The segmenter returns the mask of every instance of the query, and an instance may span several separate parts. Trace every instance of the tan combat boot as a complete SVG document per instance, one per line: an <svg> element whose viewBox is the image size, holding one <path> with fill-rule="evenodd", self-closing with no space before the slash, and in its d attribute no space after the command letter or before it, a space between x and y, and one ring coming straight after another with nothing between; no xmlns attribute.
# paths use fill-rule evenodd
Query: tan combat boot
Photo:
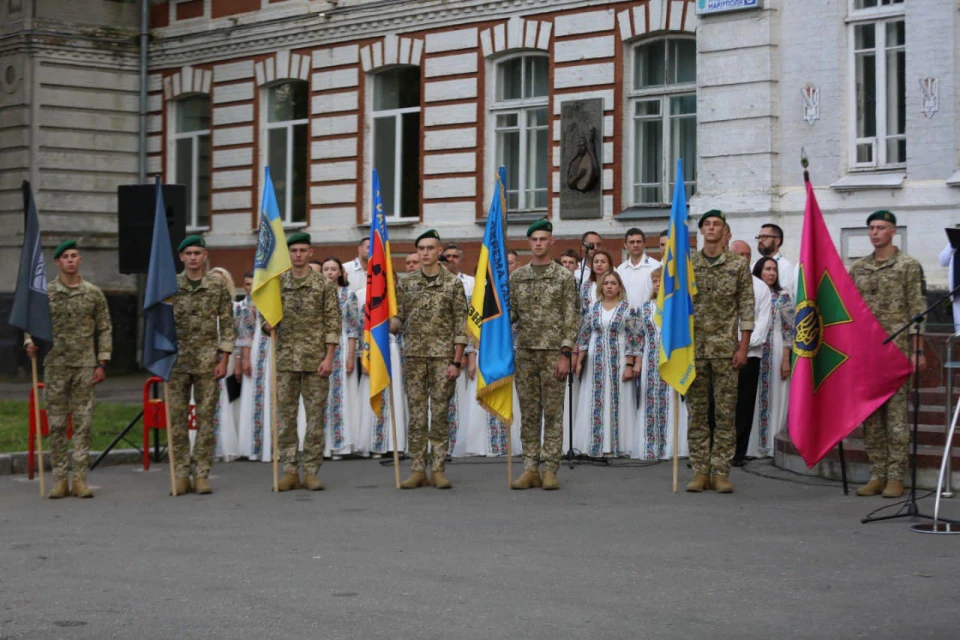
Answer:
<svg viewBox="0 0 960 640"><path fill-rule="evenodd" d="M542 479L542 488L545 490L557 490L561 487L558 482L556 472L547 470L549 471L544 471Z"/></svg>
<svg viewBox="0 0 960 640"><path fill-rule="evenodd" d="M511 489L518 490L523 490L531 488L540 488L542 485L541 477L538 471L534 470L525 470L518 478L511 483Z"/></svg>
<svg viewBox="0 0 960 640"><path fill-rule="evenodd" d="M212 489L209 483L207 478L197 477L194 482L194 489L197 494L204 495L212 494Z"/></svg>
<svg viewBox="0 0 960 640"><path fill-rule="evenodd" d="M423 471L413 471L407 479L400 484L401 489L413 489L430 486L430 482L427 477L426 473Z"/></svg>
<svg viewBox="0 0 960 640"><path fill-rule="evenodd" d="M322 482L318 479L317 475L313 474L305 474L303 482L303 488L310 491L319 491L324 490L324 486Z"/></svg>
<svg viewBox="0 0 960 640"><path fill-rule="evenodd" d="M301 481L298 473L291 473L285 472L278 484L278 491L283 492L302 488Z"/></svg>
<svg viewBox="0 0 960 640"><path fill-rule="evenodd" d="M894 479L888 479L885 487L882 493L882 498L898 498L902 496L904 492L904 486L902 480Z"/></svg>
<svg viewBox="0 0 960 640"><path fill-rule="evenodd" d="M719 474L713 474L712 485L717 493L734 493L734 487L730 481L728 474Z"/></svg>
<svg viewBox="0 0 960 640"><path fill-rule="evenodd" d="M452 488L452 484L449 479L445 475L445 470L437 470L432 472L431 480L434 487L438 489L448 489Z"/></svg>
<svg viewBox="0 0 960 640"><path fill-rule="evenodd" d="M175 483L176 493L177 496L180 496L188 494L192 491L191 483L189 478L177 478Z"/></svg>
<svg viewBox="0 0 960 640"><path fill-rule="evenodd" d="M856 492L857 495L863 497L873 496L881 494L884 490L884 488L887 484L885 480L871 477L870 481L864 486L859 488Z"/></svg>
<svg viewBox="0 0 960 640"><path fill-rule="evenodd" d="M49 499L61 499L66 497L69 493L69 485L67 479L63 478L64 479L56 479L53 487L48 496Z"/></svg>
<svg viewBox="0 0 960 640"><path fill-rule="evenodd" d="M707 474L699 473L695 473L693 478L691 481L686 487L686 492L702 492L711 489L710 476Z"/></svg>
<svg viewBox="0 0 960 640"><path fill-rule="evenodd" d="M71 494L78 498L93 498L94 496L93 492L86 484L84 478L78 478L74 477L71 488Z"/></svg>

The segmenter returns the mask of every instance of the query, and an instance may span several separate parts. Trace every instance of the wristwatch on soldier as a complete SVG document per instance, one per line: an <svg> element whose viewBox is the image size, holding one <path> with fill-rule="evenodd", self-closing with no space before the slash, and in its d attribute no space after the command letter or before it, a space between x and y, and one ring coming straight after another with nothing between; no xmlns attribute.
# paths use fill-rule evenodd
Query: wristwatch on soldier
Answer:
<svg viewBox="0 0 960 640"><path fill-rule="evenodd" d="M450 365L454 366L459 369L462 369L462 364L459 362L455 361L451 361Z"/></svg>

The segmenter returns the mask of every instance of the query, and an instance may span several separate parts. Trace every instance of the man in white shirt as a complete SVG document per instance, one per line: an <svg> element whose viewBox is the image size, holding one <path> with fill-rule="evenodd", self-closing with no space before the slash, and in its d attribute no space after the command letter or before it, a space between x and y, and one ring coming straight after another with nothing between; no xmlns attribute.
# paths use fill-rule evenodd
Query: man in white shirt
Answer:
<svg viewBox="0 0 960 640"><path fill-rule="evenodd" d="M580 265L574 273L574 278L577 284L588 281L591 274L591 270L592 258L596 251L602 248L602 238L599 233L592 231L586 231L581 238L581 244L585 252L584 258Z"/></svg>
<svg viewBox="0 0 960 640"><path fill-rule="evenodd" d="M735 420L736 428L736 447L734 456L731 462L733 466L743 466L745 460L754 414L763 348L771 321L771 296L769 286L754 275L752 279L755 301L755 323L749 344L747 364L739 371ZM732 245L731 250L745 259L747 264L751 264L751 251L748 243L737 240Z"/></svg>
<svg viewBox="0 0 960 640"><path fill-rule="evenodd" d="M940 255L940 265L948 268L948 286L951 291L960 284L960 264L957 259L956 252L949 240ZM953 314L955 326L955 332L960 334L960 295L955 295L953 299Z"/></svg>
<svg viewBox="0 0 960 640"><path fill-rule="evenodd" d="M366 288L366 272L369 253L369 237L364 237L358 245L358 257L343 266L348 279L348 288L355 293L361 289Z"/></svg>
<svg viewBox="0 0 960 640"><path fill-rule="evenodd" d="M631 308L637 310L650 298L653 288L651 273L660 266L660 262L650 257L645 254L645 234L639 228L630 228L625 235L624 244L628 254L628 258L616 268L624 285L627 301Z"/></svg>
<svg viewBox="0 0 960 640"><path fill-rule="evenodd" d="M463 253L461 248L457 244L450 243L445 246L442 253L442 256L446 262L447 269L461 281L464 287L466 297L469 303L472 296L474 285L474 277L464 274L461 270L461 264Z"/></svg>
<svg viewBox="0 0 960 640"><path fill-rule="evenodd" d="M760 234L756 236L758 253L765 257L771 257L778 262L778 279L779 285L795 297L795 273L794 264L780 254L780 249L783 243L784 236L782 228L775 224L768 223L761 226Z"/></svg>

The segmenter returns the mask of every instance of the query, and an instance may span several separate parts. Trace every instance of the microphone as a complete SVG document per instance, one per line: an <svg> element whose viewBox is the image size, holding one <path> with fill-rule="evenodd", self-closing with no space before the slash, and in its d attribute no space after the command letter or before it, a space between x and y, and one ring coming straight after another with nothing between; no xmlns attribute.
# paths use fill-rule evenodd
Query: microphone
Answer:
<svg viewBox="0 0 960 640"><path fill-rule="evenodd" d="M588 242L582 242L582 246L589 250L593 250L595 247L594 243Z"/></svg>

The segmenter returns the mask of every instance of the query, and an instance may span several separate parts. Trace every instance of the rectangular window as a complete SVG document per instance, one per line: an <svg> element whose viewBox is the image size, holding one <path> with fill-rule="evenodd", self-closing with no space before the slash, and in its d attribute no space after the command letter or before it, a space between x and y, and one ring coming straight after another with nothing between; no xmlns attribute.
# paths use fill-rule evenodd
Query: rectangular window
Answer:
<svg viewBox="0 0 960 640"><path fill-rule="evenodd" d="M266 156L280 212L285 224L305 224L307 220L307 180L308 146L307 124L308 120L308 83L298 81L272 86L267 91Z"/></svg>
<svg viewBox="0 0 960 640"><path fill-rule="evenodd" d="M853 94L855 126L855 135L852 152L852 166L857 169L890 168L904 167L906 163L905 22L902 16L852 23L853 72L855 87ZM863 11L851 14L853 19L870 18L880 14L888 16L890 7L902 6L902 0L855 0L854 9Z"/></svg>
<svg viewBox="0 0 960 640"><path fill-rule="evenodd" d="M386 215L399 218L404 217L415 218L419 216L420 182L419 176L420 140L420 67L401 67L377 73L373 78L373 166L377 169L380 182L381 195Z"/></svg>
<svg viewBox="0 0 960 640"><path fill-rule="evenodd" d="M195 96L178 100L175 107L176 116L175 131L173 137L175 178L177 183L186 186L188 210L188 226L192 229L209 228L210 220L210 102L206 96Z"/></svg>

